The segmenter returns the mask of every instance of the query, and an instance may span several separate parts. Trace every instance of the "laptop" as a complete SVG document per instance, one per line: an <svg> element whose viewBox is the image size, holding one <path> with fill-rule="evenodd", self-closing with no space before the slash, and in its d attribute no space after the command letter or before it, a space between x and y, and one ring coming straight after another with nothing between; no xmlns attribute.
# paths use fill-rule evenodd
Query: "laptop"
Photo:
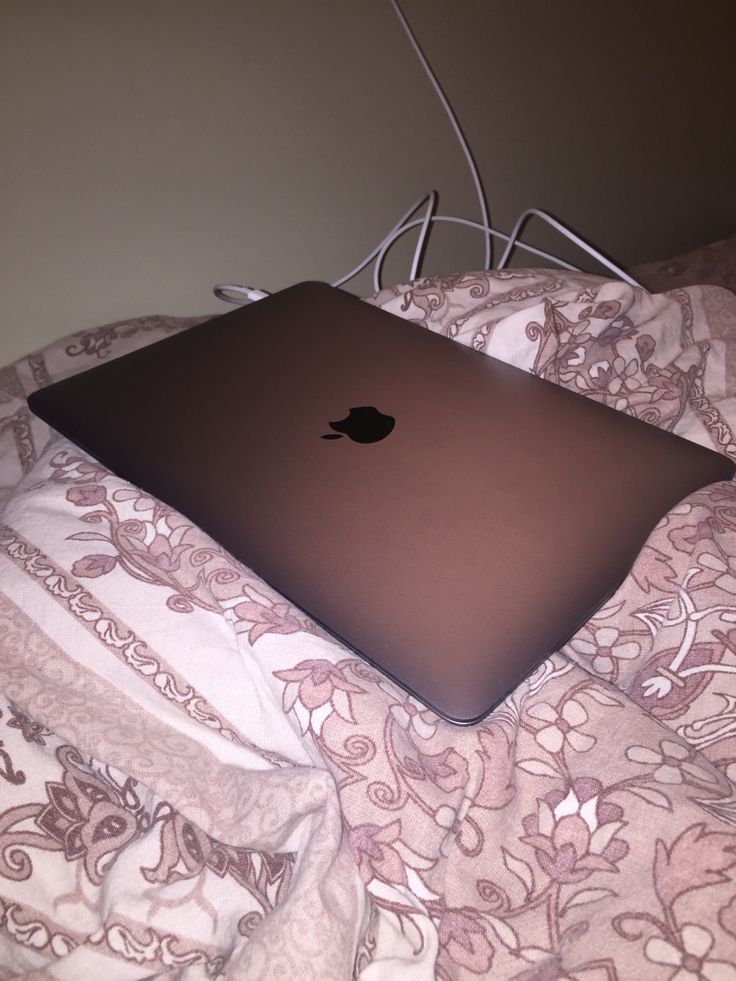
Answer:
<svg viewBox="0 0 736 981"><path fill-rule="evenodd" d="M346 645L451 723L478 723L547 656L562 645L619 586L648 535L665 512L702 485L733 477L734 463L715 453L450 340L321 283L303 283L37 391L27 399L31 410L110 469L184 514Z"/></svg>

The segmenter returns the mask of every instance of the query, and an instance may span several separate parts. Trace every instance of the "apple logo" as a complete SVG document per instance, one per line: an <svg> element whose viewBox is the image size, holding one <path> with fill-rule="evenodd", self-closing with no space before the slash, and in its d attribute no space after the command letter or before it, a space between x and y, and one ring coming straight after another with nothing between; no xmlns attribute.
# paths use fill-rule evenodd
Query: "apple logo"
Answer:
<svg viewBox="0 0 736 981"><path fill-rule="evenodd" d="M330 421L329 425L335 432L323 435L322 439L332 440L339 439L345 434L351 440L358 443L372 443L385 439L393 430L395 423L395 418L380 412L374 406L360 406L350 408L348 416L344 419L337 421Z"/></svg>

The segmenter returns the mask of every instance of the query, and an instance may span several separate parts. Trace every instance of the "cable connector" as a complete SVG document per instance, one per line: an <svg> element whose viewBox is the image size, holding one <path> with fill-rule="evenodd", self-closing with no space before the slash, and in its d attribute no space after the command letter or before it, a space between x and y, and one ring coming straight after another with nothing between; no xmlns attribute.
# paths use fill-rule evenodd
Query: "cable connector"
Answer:
<svg viewBox="0 0 736 981"><path fill-rule="evenodd" d="M213 289L214 295L219 299L225 302L235 305L244 305L264 299L270 295L268 292L236 284L217 284Z"/></svg>

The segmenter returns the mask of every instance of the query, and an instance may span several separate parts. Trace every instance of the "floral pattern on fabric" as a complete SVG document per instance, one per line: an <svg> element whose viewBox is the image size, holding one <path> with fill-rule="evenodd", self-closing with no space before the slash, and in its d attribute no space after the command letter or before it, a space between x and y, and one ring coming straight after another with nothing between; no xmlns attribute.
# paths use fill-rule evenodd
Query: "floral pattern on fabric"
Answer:
<svg viewBox="0 0 736 981"><path fill-rule="evenodd" d="M32 418L21 428L22 394L53 378L185 328L191 322L149 318L82 333L6 369L0 411L0 476L8 498L0 530L0 899L0 975L37 977L328 978L552 981L736 979L736 489L728 483L707 487L673 509L653 531L622 586L569 641L477 726L454 728L343 648L181 515L120 480ZM430 279L384 291L371 302L641 419L736 456L736 378L729 373L736 340L736 301L722 290L690 289L659 297L592 276L513 270Z"/></svg>

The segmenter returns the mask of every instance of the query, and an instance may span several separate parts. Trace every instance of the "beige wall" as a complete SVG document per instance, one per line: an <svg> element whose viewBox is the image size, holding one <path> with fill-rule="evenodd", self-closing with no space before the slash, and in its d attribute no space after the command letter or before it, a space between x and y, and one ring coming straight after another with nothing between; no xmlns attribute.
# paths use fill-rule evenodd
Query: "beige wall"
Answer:
<svg viewBox="0 0 736 981"><path fill-rule="evenodd" d="M335 279L371 248L415 197L432 186L440 190L442 211L477 216L472 188L454 138L385 0L0 0L0 118L2 126L0 281L0 361L4 361L76 328L151 312L198 313L223 309L210 295L212 283L231 279L274 290L301 278ZM404 0L405 8L464 124L484 175L494 219L507 228L523 206L547 207L626 263L663 256L731 232L736 226L733 36L735 4L728 0L604 3L599 0ZM481 241L472 233L438 228L428 257L427 272L478 267ZM407 277L401 250L387 270L387 282ZM353 290L370 291L365 278Z"/></svg>

